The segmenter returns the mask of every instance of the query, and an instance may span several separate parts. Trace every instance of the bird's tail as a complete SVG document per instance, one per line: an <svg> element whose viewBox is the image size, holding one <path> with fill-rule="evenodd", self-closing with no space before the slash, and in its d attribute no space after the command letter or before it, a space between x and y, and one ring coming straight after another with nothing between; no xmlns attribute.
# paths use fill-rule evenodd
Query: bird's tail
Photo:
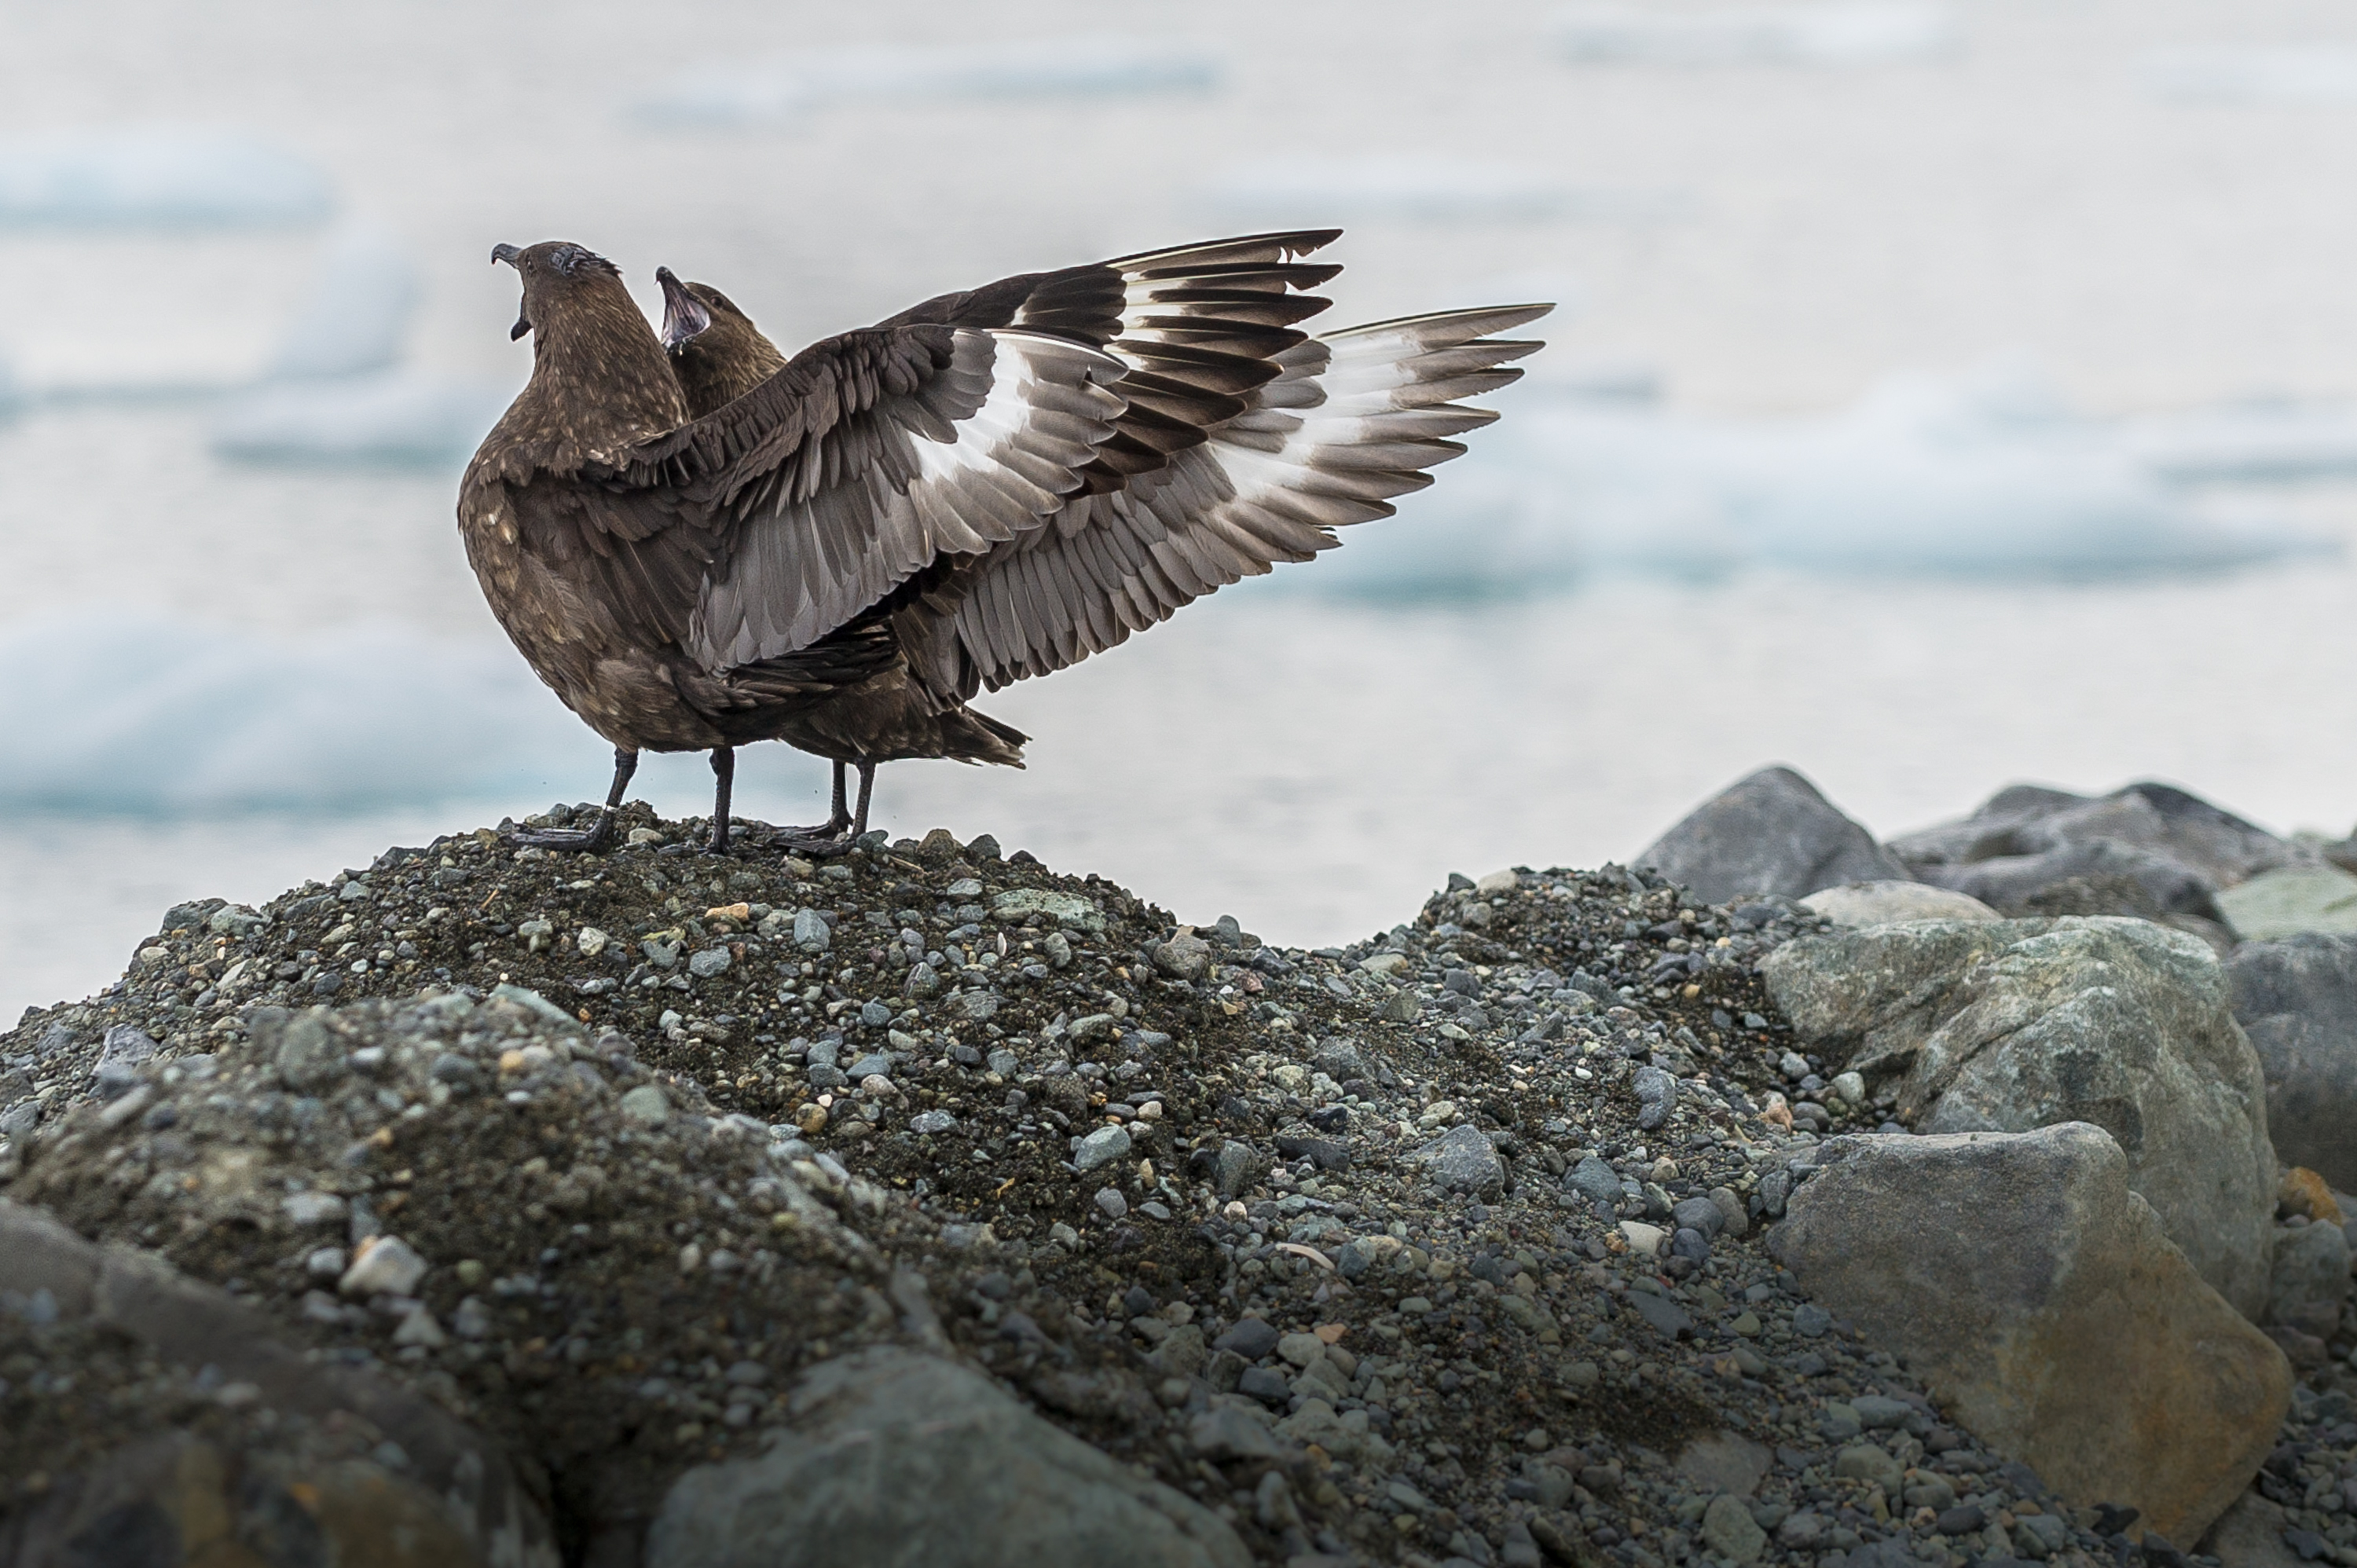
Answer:
<svg viewBox="0 0 2357 1568"><path fill-rule="evenodd" d="M962 704L940 714L943 756L972 763L988 763L1021 768L1025 766L1021 748L1030 737L1013 727Z"/></svg>

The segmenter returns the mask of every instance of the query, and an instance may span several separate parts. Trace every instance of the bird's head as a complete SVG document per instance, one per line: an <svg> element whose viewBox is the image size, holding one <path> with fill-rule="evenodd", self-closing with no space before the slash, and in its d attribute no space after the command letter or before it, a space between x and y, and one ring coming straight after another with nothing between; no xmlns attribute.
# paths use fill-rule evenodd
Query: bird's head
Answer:
<svg viewBox="0 0 2357 1568"><path fill-rule="evenodd" d="M666 266L656 273L666 304L661 338L694 413L706 413L754 387L784 367L783 357L738 306L719 290L706 284L682 281Z"/></svg>
<svg viewBox="0 0 2357 1568"><path fill-rule="evenodd" d="M618 295L626 299L619 269L607 259L573 242L549 241L521 248L507 243L493 247L491 260L516 267L523 286L519 317L510 335L512 340L536 329L544 330L573 303L590 295Z"/></svg>

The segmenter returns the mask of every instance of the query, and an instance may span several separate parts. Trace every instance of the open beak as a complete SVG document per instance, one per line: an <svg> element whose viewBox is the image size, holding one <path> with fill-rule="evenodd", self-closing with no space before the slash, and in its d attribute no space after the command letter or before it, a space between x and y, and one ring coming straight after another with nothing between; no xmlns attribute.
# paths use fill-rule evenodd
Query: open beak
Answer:
<svg viewBox="0 0 2357 1568"><path fill-rule="evenodd" d="M711 317L707 307L666 267L659 267L655 275L664 294L665 308L661 338L666 352L674 352L711 326Z"/></svg>
<svg viewBox="0 0 2357 1568"><path fill-rule="evenodd" d="M522 251L510 243L501 243L492 247L491 259L494 264L503 263L516 266ZM511 341L519 340L532 330L532 325L521 301L519 317L511 332Z"/></svg>

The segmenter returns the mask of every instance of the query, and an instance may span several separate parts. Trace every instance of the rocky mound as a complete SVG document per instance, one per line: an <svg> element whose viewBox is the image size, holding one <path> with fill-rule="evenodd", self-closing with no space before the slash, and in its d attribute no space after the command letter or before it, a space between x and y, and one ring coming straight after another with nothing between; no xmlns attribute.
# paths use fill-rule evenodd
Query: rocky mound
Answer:
<svg viewBox="0 0 2357 1568"><path fill-rule="evenodd" d="M1857 1079L1796 1050L1757 972L1767 952L1822 922L1781 898L1714 908L1648 875L1521 870L1453 882L1410 922L1343 950L1275 950L1229 920L1189 929L1120 888L938 832L817 865L752 847L716 862L638 809L629 846L601 860L511 850L489 830L405 850L251 910L206 901L174 908L114 988L0 1036L0 1194L225 1292L318 1364L430 1401L510 1455L566 1562L713 1562L708 1520L847 1563L924 1516L988 1520L934 1561L1002 1561L1017 1520L1041 1509L1096 1524L1022 1548L1034 1560L1082 1563L1120 1540L1142 1561L1577 1563L1998 1557L2108 1549L2119 1520L2047 1498L2035 1475L1950 1426L1897 1360L1848 1337L1761 1245L1821 1133L1882 1124ZM59 1478L140 1429L203 1411L210 1447L300 1486L301 1444L253 1431L252 1412L301 1402L269 1389L228 1402L143 1346L13 1283L0 1244L0 1428L42 1434L0 1496L0 1542L109 1516ZM928 1483L834 1485L843 1432L899 1422ZM989 1436L946 1455L925 1406ZM70 1405L57 1391L90 1376L109 1397ZM103 1332L114 1371L83 1373Z"/></svg>

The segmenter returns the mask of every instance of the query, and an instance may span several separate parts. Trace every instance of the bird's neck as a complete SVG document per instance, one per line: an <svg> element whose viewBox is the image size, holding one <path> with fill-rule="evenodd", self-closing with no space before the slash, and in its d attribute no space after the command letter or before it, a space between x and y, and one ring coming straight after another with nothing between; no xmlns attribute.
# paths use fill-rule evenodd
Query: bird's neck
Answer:
<svg viewBox="0 0 2357 1568"><path fill-rule="evenodd" d="M605 449L669 431L685 421L687 412L661 344L618 280L609 286L582 290L533 332L534 368L524 397L549 410L563 409L567 434L587 456L602 456Z"/></svg>

